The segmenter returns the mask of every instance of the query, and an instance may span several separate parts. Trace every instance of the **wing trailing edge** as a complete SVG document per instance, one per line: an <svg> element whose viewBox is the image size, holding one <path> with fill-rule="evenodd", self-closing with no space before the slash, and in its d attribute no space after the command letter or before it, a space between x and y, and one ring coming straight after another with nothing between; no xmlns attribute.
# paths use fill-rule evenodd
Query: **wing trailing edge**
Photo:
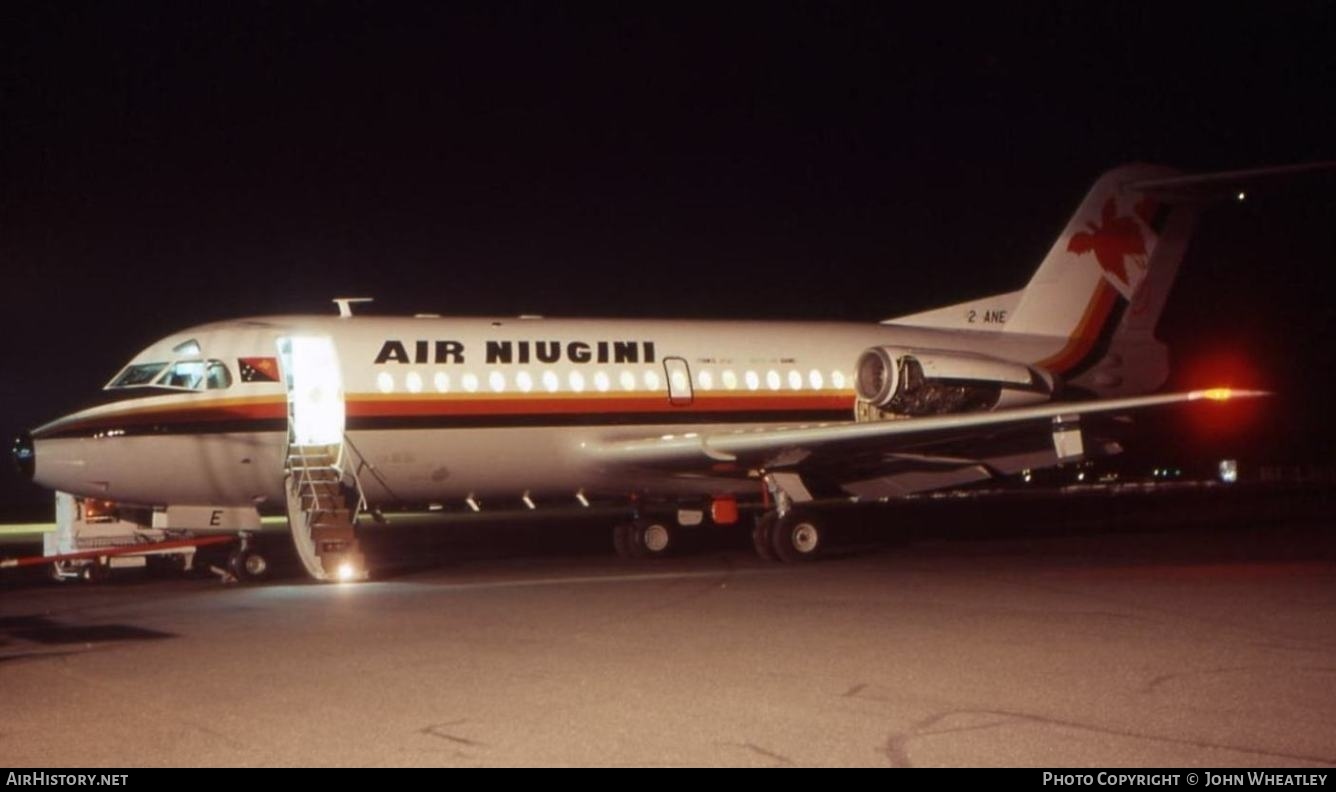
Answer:
<svg viewBox="0 0 1336 792"><path fill-rule="evenodd" d="M873 422L848 422L678 434L590 443L583 450L603 463L617 466L673 469L682 472L718 472L720 464L731 464L741 469L763 469L837 460L842 455L873 451L888 454L907 452L928 453L935 447L989 436L1001 431L1031 429L1049 431L1087 415L1123 412L1190 402L1256 398L1270 395L1267 391L1217 388L1182 392L1071 403L1055 403L1006 410Z"/></svg>

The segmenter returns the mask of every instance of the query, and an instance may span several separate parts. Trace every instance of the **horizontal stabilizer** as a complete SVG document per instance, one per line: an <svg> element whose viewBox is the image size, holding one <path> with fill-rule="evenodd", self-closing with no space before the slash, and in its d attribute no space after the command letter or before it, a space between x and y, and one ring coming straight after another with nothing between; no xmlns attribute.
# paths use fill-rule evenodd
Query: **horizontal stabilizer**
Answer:
<svg viewBox="0 0 1336 792"><path fill-rule="evenodd" d="M1237 198L1248 191L1303 179L1329 177L1336 172L1336 161L1322 161L1283 166L1187 175L1133 181L1124 185L1124 189L1147 195L1166 203L1195 203Z"/></svg>

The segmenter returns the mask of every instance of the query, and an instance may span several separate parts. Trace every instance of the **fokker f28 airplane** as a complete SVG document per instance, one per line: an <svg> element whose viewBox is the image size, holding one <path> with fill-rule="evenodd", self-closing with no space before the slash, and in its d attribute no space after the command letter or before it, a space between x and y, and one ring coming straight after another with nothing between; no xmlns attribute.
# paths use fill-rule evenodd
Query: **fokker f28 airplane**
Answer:
<svg viewBox="0 0 1336 792"><path fill-rule="evenodd" d="M1183 255L1198 201L1287 169L1188 176L1160 167L1129 164L1100 176L1024 289L872 324L353 316L347 299L330 316L271 316L208 324L176 332L143 350L109 381L100 404L48 423L15 441L20 466L41 485L58 490L58 523L76 518L81 504L113 502L126 514L169 528L254 530L263 510L285 509L298 553L310 575L322 581L365 577L355 529L358 515L376 508L564 504L621 501L636 517L612 530L617 552L631 557L662 554L686 524L737 522L740 504L763 507L752 533L758 554L791 562L817 556L828 536L820 505L825 500L892 498L1115 452L1116 444L1082 438L1080 417L1232 395L1225 389L1151 395L1168 377L1167 351L1153 333ZM232 560L240 573L263 566L244 546Z"/></svg>

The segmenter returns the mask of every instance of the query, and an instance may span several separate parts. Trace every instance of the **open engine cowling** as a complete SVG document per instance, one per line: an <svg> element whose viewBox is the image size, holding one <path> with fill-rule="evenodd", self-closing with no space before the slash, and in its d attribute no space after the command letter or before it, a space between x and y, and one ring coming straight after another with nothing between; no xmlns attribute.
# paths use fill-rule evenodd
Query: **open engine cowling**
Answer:
<svg viewBox="0 0 1336 792"><path fill-rule="evenodd" d="M1052 376L1024 364L966 352L916 349L883 346L868 349L859 358L856 369L855 387L859 400L883 413L902 416L916 416L989 410L1002 406L1013 406L1049 400L1053 390Z"/></svg>

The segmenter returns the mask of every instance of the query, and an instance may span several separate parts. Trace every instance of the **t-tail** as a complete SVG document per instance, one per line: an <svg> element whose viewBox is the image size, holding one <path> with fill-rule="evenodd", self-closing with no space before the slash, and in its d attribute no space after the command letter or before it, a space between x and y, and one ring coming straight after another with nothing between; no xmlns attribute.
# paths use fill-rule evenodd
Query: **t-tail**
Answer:
<svg viewBox="0 0 1336 792"><path fill-rule="evenodd" d="M1078 388L1106 397L1150 392L1162 386L1169 372L1167 347L1155 338L1154 331L1183 258L1196 219L1197 207L1189 203L1169 203L1137 185L1153 185L1180 175L1167 168L1145 165L1128 165L1107 172L1097 180L1023 291L1003 332L1061 339L1035 365L1054 374L1068 391Z"/></svg>
<svg viewBox="0 0 1336 792"><path fill-rule="evenodd" d="M948 329L988 330L1030 338L1037 355L1028 362L1053 374L1066 390L1107 397L1146 393L1159 388L1169 376L1168 350L1154 332L1183 258L1201 203L1235 196L1248 186L1310 171L1330 171L1331 162L1187 176L1167 167L1133 163L1110 170L1098 178L1024 289L891 320L895 324Z"/></svg>

